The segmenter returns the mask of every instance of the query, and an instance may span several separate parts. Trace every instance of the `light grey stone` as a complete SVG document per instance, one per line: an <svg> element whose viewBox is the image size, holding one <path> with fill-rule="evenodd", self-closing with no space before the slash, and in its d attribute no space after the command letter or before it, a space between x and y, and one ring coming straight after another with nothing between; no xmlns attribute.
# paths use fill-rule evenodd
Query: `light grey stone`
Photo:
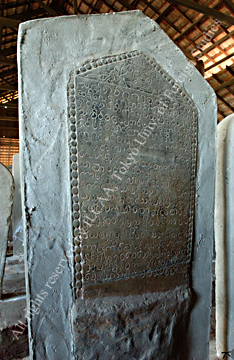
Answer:
<svg viewBox="0 0 234 360"><path fill-rule="evenodd" d="M2 292L2 285L5 263L7 247L8 235L12 208L14 191L14 183L13 178L10 171L0 162L0 299Z"/></svg>
<svg viewBox="0 0 234 360"><path fill-rule="evenodd" d="M215 161L216 102L214 92L157 24L138 11L88 16L75 16L37 20L20 25L18 49L19 57L20 130L25 241L27 252L26 274L29 320L30 356L36 359L164 359L208 360L211 287ZM166 221L144 223L145 219L135 209L148 202L149 212L154 211L150 199L155 200ZM90 212L101 197L110 216L95 209L97 216L90 218ZM108 236L115 237L119 234L122 245L95 240L95 236ZM179 220L177 213L171 213L173 222L168 220L167 201L179 208L183 221ZM134 244L124 238L125 229L131 226ZM171 241L170 232L181 230L181 240ZM143 144L133 140L143 131L147 141ZM146 195L150 187L157 188L158 194ZM136 201L131 216L129 209L134 196ZM122 197L127 191L126 204L121 205ZM142 242L138 239L137 224L142 238L147 237ZM75 249L75 257L69 251L72 245ZM149 127L150 118L156 125ZM133 261L136 255L142 260ZM152 224L154 231L147 230ZM163 250L159 251L160 240ZM149 251L155 247L157 252Z"/></svg>
<svg viewBox="0 0 234 360"><path fill-rule="evenodd" d="M18 153L13 156L13 171L12 171L14 179L15 189L13 206L12 215L12 223L13 245L13 254L15 255L19 255L24 253L23 240L23 227L22 214L21 195L20 178L19 153Z"/></svg>
<svg viewBox="0 0 234 360"><path fill-rule="evenodd" d="M226 143L227 141L226 150L226 240L227 262L227 300L229 305L228 312L228 326L227 331L228 339L227 343L228 347L228 350L233 350L234 346L234 305L233 301L234 289L234 283L233 279L234 269L234 224L233 220L234 208L234 166L233 162L234 150L234 115L232 115L228 128ZM231 355L234 356L234 350Z"/></svg>
<svg viewBox="0 0 234 360"><path fill-rule="evenodd" d="M233 261L234 241L233 236L234 232L233 223L234 178L233 180L234 172L233 160L234 148L234 115L230 115L223 120L218 126L217 133L217 158L216 179L215 202L215 238L216 260L216 266L215 270L216 276L216 346L218 356L222 356L222 352L232 350L234 346L234 312L233 295L234 291L233 284Z"/></svg>
<svg viewBox="0 0 234 360"><path fill-rule="evenodd" d="M26 297L24 296L16 296L18 297L10 298L5 300L1 300L0 303L0 330L6 329L8 327L12 327L15 325L20 324L19 321L25 323L26 303ZM19 330L20 332L20 329L16 329Z"/></svg>

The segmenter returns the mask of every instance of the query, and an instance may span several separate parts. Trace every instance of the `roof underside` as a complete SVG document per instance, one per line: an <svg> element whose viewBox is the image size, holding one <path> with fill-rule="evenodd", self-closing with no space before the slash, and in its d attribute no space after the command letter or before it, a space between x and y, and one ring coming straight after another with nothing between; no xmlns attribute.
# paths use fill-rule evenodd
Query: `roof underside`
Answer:
<svg viewBox="0 0 234 360"><path fill-rule="evenodd" d="M144 0L36 0L2 0L0 7L0 122L0 138L18 138L18 98L17 85L18 79L16 61L17 28L20 22L40 18L65 15L107 13L138 9L157 22L160 26L204 76L216 92L218 103L218 112L217 116L218 122L234 111L234 5L232 0L201 0L197 1L187 0L156 0L150 1Z"/></svg>

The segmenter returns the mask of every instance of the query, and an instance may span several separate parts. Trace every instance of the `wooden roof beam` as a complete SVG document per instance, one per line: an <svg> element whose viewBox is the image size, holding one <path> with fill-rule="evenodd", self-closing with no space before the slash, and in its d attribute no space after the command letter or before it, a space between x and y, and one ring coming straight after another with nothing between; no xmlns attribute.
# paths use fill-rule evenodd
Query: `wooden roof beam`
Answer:
<svg viewBox="0 0 234 360"><path fill-rule="evenodd" d="M8 86L0 84L0 90L5 91L9 91L9 92L13 91L17 91L18 89L18 87L14 85L10 85Z"/></svg>
<svg viewBox="0 0 234 360"><path fill-rule="evenodd" d="M148 0L142 0L143 4L144 3L152 10L158 15L160 15L160 14L156 8L151 4L151 2L146 1ZM157 22L157 19L156 20Z"/></svg>
<svg viewBox="0 0 234 360"><path fill-rule="evenodd" d="M226 68L230 74L234 77L234 69L233 69L229 66L227 64Z"/></svg>
<svg viewBox="0 0 234 360"><path fill-rule="evenodd" d="M223 0L224 3L229 9L230 10L234 13L234 6L233 1L229 0Z"/></svg>
<svg viewBox="0 0 234 360"><path fill-rule="evenodd" d="M182 37L188 32L193 30L193 27L197 25L199 28L199 24L203 21L203 23L206 19L206 15L201 15L201 17L199 18L185 29L181 34L177 36L174 40L178 40ZM214 7L215 10L216 8L217 7L221 4L222 0L220 0ZM208 4L212 3L212 0L208 3Z"/></svg>
<svg viewBox="0 0 234 360"><path fill-rule="evenodd" d="M93 14L95 10L96 11L98 10L96 10L100 0L95 0L94 3L93 3L90 11L89 14ZM105 3L105 1L102 2L107 5L108 5L109 8L110 6L110 5Z"/></svg>
<svg viewBox="0 0 234 360"><path fill-rule="evenodd" d="M4 10L8 10L16 7L17 4L16 1L14 2L6 3L2 6L4 6ZM26 2L23 2L17 5L24 6L28 4L28 1L24 1Z"/></svg>
<svg viewBox="0 0 234 360"><path fill-rule="evenodd" d="M15 68L11 68L9 69L8 67L8 70L4 70L0 72L0 78L3 79L6 77L10 76L14 74L17 74L17 70Z"/></svg>
<svg viewBox="0 0 234 360"><path fill-rule="evenodd" d="M166 16L170 14L170 12L174 10L174 9L173 5L170 4L158 17L156 20L157 23L161 23L159 22L162 21L165 17Z"/></svg>
<svg viewBox="0 0 234 360"><path fill-rule="evenodd" d="M97 0L91 8L90 14L91 14L95 11L100 12L97 9L100 2L101 1L111 9L115 12L119 12L118 11L114 6L114 5L115 4L111 5L105 0ZM89 5L86 1L85 3L86 5L90 7L90 3Z"/></svg>
<svg viewBox="0 0 234 360"><path fill-rule="evenodd" d="M228 23L234 25L234 17L228 15L212 8L210 8L206 6L191 0L167 0L168 2L183 6L194 10L198 12L202 13L206 15L220 20Z"/></svg>
<svg viewBox="0 0 234 360"><path fill-rule="evenodd" d="M229 59L229 58L234 57L234 53L230 54L224 58L216 62L212 65L206 68L205 67L205 72L208 71L214 67L217 66L222 63ZM214 61L216 60L214 59L213 59Z"/></svg>
<svg viewBox="0 0 234 360"><path fill-rule="evenodd" d="M215 92L216 92L230 86L234 85L234 78L231 79L227 81L222 83L223 84L218 85L213 88Z"/></svg>
<svg viewBox="0 0 234 360"><path fill-rule="evenodd" d="M191 20L185 13L184 13L178 8L180 7L176 7L175 5L173 6L176 10L177 11L181 14L182 17L186 18L187 21L191 23L189 24L193 24L192 18ZM200 30L200 29L198 26L197 28Z"/></svg>
<svg viewBox="0 0 234 360"><path fill-rule="evenodd" d="M18 139L19 137L19 130L18 128L10 127L0 127L0 137L5 138L9 138Z"/></svg>
<svg viewBox="0 0 234 360"><path fill-rule="evenodd" d="M218 108L218 113L224 118L227 116L219 109ZM219 121L218 122L218 123L222 121L223 119Z"/></svg>
<svg viewBox="0 0 234 360"><path fill-rule="evenodd" d="M17 46L12 46L8 48L3 50L0 50L0 57L4 57L9 55L16 54L17 50Z"/></svg>
<svg viewBox="0 0 234 360"><path fill-rule="evenodd" d="M3 116L0 116L0 121L6 121L10 122L14 121L18 122L18 117Z"/></svg>
<svg viewBox="0 0 234 360"><path fill-rule="evenodd" d="M135 7L133 6L125 0L116 0L126 8L129 10L135 10Z"/></svg>
<svg viewBox="0 0 234 360"><path fill-rule="evenodd" d="M217 74L213 74L213 78L218 82L220 83L218 84L222 84L225 82L221 80ZM227 90L232 94L234 95L234 90L233 90L229 87ZM234 73L233 71L233 75L234 77Z"/></svg>
<svg viewBox="0 0 234 360"><path fill-rule="evenodd" d="M9 59L5 57L0 57L0 64L9 65L17 66L17 60L13 59Z"/></svg>
<svg viewBox="0 0 234 360"><path fill-rule="evenodd" d="M52 9L52 8L48 6L41 0L35 0L35 2L36 2L51 15L54 16L58 16L58 13Z"/></svg>
<svg viewBox="0 0 234 360"><path fill-rule="evenodd" d="M16 110L17 112L18 108L18 105L16 104L0 103L0 108L11 109L12 110Z"/></svg>
<svg viewBox="0 0 234 360"><path fill-rule="evenodd" d="M42 8L39 8L34 10L30 10L17 14L16 14L9 16L9 19L24 20L29 19L33 19L31 18L37 17L41 15L43 15L48 12L46 10Z"/></svg>
<svg viewBox="0 0 234 360"><path fill-rule="evenodd" d="M4 129L5 130L14 130L18 131L20 129L18 127L14 127L8 126L10 127L6 126L0 126L0 130Z"/></svg>
<svg viewBox="0 0 234 360"><path fill-rule="evenodd" d="M5 17L0 17L0 25L7 27L14 28L18 28L19 25L21 21L19 20L12 19Z"/></svg>
<svg viewBox="0 0 234 360"><path fill-rule="evenodd" d="M223 98L217 93L216 94L217 98L221 101L233 112L234 111L234 107L230 104Z"/></svg>
<svg viewBox="0 0 234 360"><path fill-rule="evenodd" d="M77 6L77 0L73 0L73 14L76 15L78 11Z"/></svg>
<svg viewBox="0 0 234 360"><path fill-rule="evenodd" d="M234 34L234 30L233 30L223 37L215 42L210 46L204 50L199 54L199 58L200 57L207 53L213 49L218 45L227 40L228 38L233 36ZM214 39L216 36L215 34Z"/></svg>
<svg viewBox="0 0 234 360"><path fill-rule="evenodd" d="M0 50L2 46L2 32L3 28L1 24L0 27Z"/></svg>
<svg viewBox="0 0 234 360"><path fill-rule="evenodd" d="M180 33L180 29L171 21L167 18L164 14L173 10L173 9L174 8L169 6L155 21L158 23L163 20L169 24L173 29L179 33ZM196 62L196 59L188 52L181 47L179 43L177 43L177 46L183 51L187 58L188 58L191 60ZM193 41L186 35L185 34L186 39L190 42L191 42L194 47L195 47L195 45ZM156 12L157 11L152 5L148 4L148 5L152 10ZM147 0L142 0L143 2L147 4Z"/></svg>

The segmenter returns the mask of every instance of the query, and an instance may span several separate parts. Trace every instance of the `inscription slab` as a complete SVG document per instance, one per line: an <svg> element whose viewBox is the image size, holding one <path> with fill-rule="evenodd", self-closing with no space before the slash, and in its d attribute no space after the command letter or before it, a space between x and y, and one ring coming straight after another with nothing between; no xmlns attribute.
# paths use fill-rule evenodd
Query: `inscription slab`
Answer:
<svg viewBox="0 0 234 360"><path fill-rule="evenodd" d="M81 289L86 295L117 294L144 291L166 290L188 282L192 243L194 203L194 187L197 137L197 111L192 101L185 92L174 87L176 82L152 58L136 51L102 58L84 64L76 70L69 84L69 96L71 172L71 190L73 194L73 215L74 237L77 246L76 267L76 280L77 290ZM160 106L161 102L165 107Z"/></svg>
<svg viewBox="0 0 234 360"><path fill-rule="evenodd" d="M8 233L9 232L10 220L12 208L14 192L14 181L10 171L0 162L0 300L2 293L2 284L4 272L5 265L5 261L7 249Z"/></svg>
<svg viewBox="0 0 234 360"><path fill-rule="evenodd" d="M29 332L31 358L35 360L94 359L131 360L146 359L169 360L173 359L208 360L213 225L215 134L216 116L215 95L207 83L154 21L148 18L139 11L100 15L59 17L22 23L19 30L19 84L22 200L26 258L26 278Z"/></svg>
<svg viewBox="0 0 234 360"><path fill-rule="evenodd" d="M216 261L215 265L216 281L216 345L217 355L221 357L223 352L233 348L234 340L234 317L233 294L234 290L233 285L233 203L234 196L233 177L233 159L234 145L233 141L234 131L234 114L228 116L219 123L217 129L217 149L215 203L215 239Z"/></svg>
<svg viewBox="0 0 234 360"><path fill-rule="evenodd" d="M13 244L13 251L14 255L24 254L23 241L23 231L22 216L21 195L20 177L19 158L19 153L13 156L13 171L12 171L14 179L15 189L14 199L12 213L12 222Z"/></svg>

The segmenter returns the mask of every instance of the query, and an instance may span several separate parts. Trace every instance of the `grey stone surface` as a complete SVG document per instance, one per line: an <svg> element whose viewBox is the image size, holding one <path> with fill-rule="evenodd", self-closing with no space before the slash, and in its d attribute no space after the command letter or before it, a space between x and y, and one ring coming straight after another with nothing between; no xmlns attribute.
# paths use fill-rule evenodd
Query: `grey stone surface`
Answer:
<svg viewBox="0 0 234 360"><path fill-rule="evenodd" d="M225 351L231 351L234 347L234 312L233 295L234 291L233 284L233 245L234 241L233 214L234 186L233 178L234 168L233 164L234 144L233 138L234 134L234 115L230 115L223 120L218 126L217 135L217 159L216 180L215 211L215 236L216 258L216 344L217 352L219 356Z"/></svg>
<svg viewBox="0 0 234 360"><path fill-rule="evenodd" d="M12 224L13 246L13 254L15 255L19 255L24 253L23 240L23 226L22 213L21 196L20 175L19 153L13 156L13 165L12 172L14 179L15 189L13 206L12 215Z"/></svg>
<svg viewBox="0 0 234 360"><path fill-rule="evenodd" d="M194 207L194 187L197 139L197 110L185 92L171 92L173 81L154 60L139 52L135 51L92 61L77 69L69 84L71 184L72 193L74 239L78 244L76 251L76 287L81 296L86 297L104 296L108 294L124 294L171 289L178 285L188 285L188 275L191 255ZM167 112L159 106L162 102L169 108ZM79 233L83 238L79 255ZM175 126L172 130L171 115ZM143 276L149 278L146 282L142 280Z"/></svg>
<svg viewBox="0 0 234 360"><path fill-rule="evenodd" d="M2 292L2 285L3 277L5 262L7 247L8 234L9 230L10 220L12 208L14 191L14 183L13 178L10 171L0 162L0 299Z"/></svg>
<svg viewBox="0 0 234 360"><path fill-rule="evenodd" d="M9 327L11 327L19 323L19 321L23 322L24 324L25 320L25 316L26 300L25 296L18 296L16 297L15 297L3 300L0 301L0 331Z"/></svg>
<svg viewBox="0 0 234 360"><path fill-rule="evenodd" d="M228 315L227 332L228 338L227 340L228 350L234 350L234 305L233 299L234 291L234 283L233 279L234 269L234 224L233 220L234 208L234 166L233 162L234 150L234 115L232 115L228 127L226 143L226 229L227 263L227 284L228 294L227 299L229 306L228 311ZM231 355L234 356L234 351L233 351Z"/></svg>
<svg viewBox="0 0 234 360"><path fill-rule="evenodd" d="M213 91L156 23L137 11L124 13L87 16L73 16L28 22L21 25L19 36L20 130L24 216L25 241L27 249L27 282L31 357L37 359L190 359L203 360L208 358L212 258L216 103ZM139 212L152 214L152 220ZM69 250L72 245L75 250L74 258ZM181 228L180 237L172 240Z"/></svg>

